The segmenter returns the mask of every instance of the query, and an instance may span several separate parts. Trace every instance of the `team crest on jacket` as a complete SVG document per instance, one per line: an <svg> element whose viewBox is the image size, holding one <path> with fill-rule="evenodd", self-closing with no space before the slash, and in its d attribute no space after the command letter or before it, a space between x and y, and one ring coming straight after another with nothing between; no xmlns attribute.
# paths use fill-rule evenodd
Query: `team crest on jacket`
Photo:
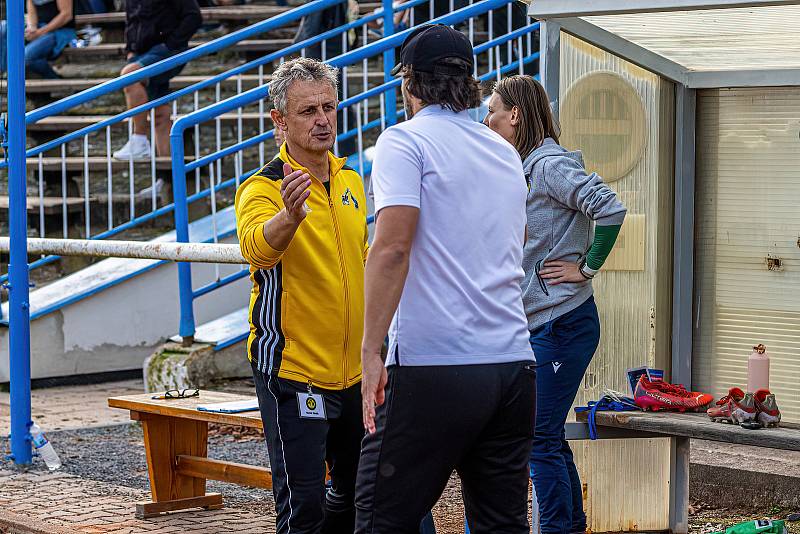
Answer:
<svg viewBox="0 0 800 534"><path fill-rule="evenodd" d="M358 201L356 199L352 194L350 189L348 187L342 196L342 205L346 206L352 203L355 209L359 209Z"/></svg>

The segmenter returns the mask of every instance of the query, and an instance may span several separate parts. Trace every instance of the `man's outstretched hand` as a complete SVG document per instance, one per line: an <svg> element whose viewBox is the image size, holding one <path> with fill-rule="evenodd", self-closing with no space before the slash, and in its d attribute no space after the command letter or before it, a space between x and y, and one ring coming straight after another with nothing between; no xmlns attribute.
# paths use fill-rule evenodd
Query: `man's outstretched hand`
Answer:
<svg viewBox="0 0 800 534"><path fill-rule="evenodd" d="M304 220L307 214L305 203L311 192L309 188L311 184L311 179L309 175L300 170L293 172L290 164L284 163L283 169L284 173L284 179L281 185L281 196L285 207L287 219L293 224L298 225Z"/></svg>

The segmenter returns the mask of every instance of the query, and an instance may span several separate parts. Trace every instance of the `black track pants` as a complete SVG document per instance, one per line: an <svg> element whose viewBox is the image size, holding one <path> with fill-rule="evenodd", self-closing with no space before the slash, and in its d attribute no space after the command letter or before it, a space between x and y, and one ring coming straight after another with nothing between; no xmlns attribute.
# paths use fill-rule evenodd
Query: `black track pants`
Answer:
<svg viewBox="0 0 800 534"><path fill-rule="evenodd" d="M327 420L300 418L297 393L307 393L308 385L268 375L254 368L253 372L270 460L277 517L277 534L351 534L354 529L354 494L361 439L364 434L361 411L360 384L338 391L313 388L313 393L323 395ZM331 488L326 491L325 484L326 461L330 467Z"/></svg>
<svg viewBox="0 0 800 534"><path fill-rule="evenodd" d="M418 532L420 521L440 497L453 471L457 471L461 479L466 514L473 534L528 534L528 463L534 431L535 407L535 370L532 362L516 362L504 364L424 367L394 366L389 369L385 403L377 409L376 433L364 438L358 475L356 501L356 532L360 534L412 534Z"/></svg>

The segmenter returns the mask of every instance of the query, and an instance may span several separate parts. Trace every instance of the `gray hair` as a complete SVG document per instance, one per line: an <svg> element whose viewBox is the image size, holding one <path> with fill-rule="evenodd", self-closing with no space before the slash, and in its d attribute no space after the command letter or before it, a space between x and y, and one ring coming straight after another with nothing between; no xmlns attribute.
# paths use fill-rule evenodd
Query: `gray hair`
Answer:
<svg viewBox="0 0 800 534"><path fill-rule="evenodd" d="M312 58L300 57L285 62L278 67L273 74L269 87L270 96L276 109L284 115L287 111L287 95L290 85L295 81L319 81L329 83L338 93L338 69Z"/></svg>

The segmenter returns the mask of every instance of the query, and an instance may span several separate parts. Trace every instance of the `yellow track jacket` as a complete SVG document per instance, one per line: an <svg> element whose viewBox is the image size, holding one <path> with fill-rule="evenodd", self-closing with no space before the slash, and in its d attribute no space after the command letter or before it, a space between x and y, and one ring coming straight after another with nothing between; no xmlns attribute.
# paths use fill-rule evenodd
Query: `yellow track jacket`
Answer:
<svg viewBox="0 0 800 534"><path fill-rule="evenodd" d="M269 245L263 235L263 225L284 207L280 193L284 162L290 163L293 169L311 173L289 156L284 143L278 156L240 186L236 194L235 207L241 252L248 261L253 285L250 301L250 333L248 341L248 356L263 372L329 389L340 390L358 383L361 378L360 348L363 331L364 297L364 264L368 250L365 195L362 180L356 171L344 165L345 159L330 154L330 196L319 179L313 178L307 203L310 210L285 251L276 250Z"/></svg>

